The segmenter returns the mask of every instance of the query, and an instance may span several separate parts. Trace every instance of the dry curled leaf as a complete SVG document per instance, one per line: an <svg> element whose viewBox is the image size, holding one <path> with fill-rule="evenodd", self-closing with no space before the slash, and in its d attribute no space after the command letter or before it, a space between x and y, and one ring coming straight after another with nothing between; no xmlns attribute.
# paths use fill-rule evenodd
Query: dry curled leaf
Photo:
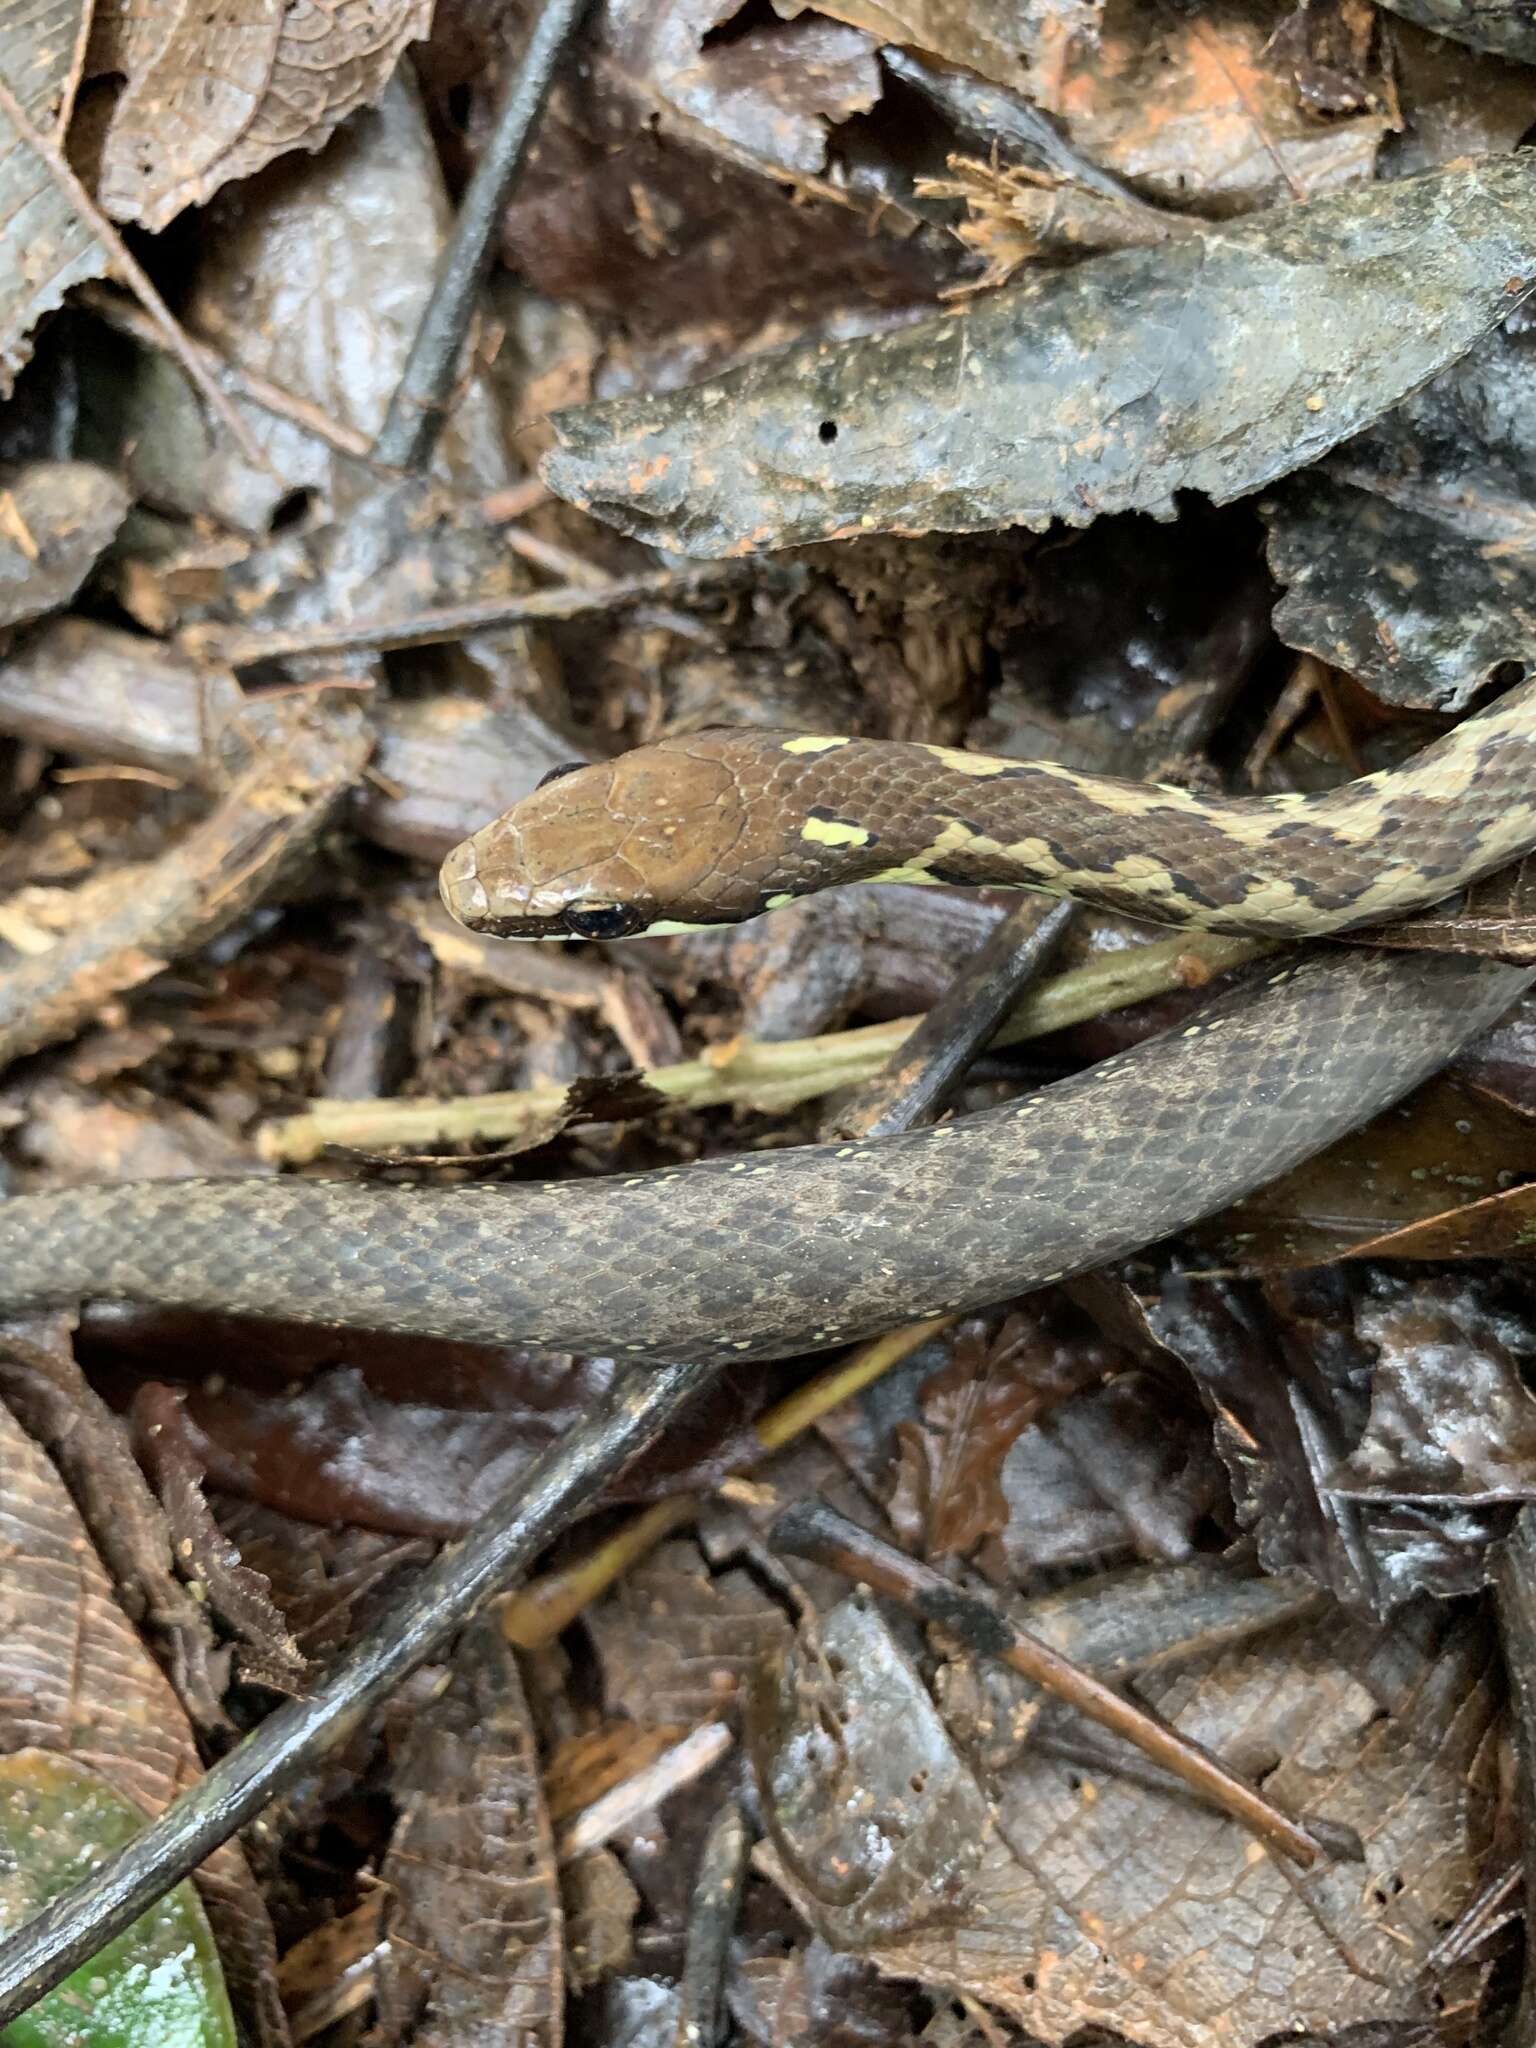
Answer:
<svg viewBox="0 0 1536 2048"><path fill-rule="evenodd" d="M1000 290L953 312L884 335L800 346L674 395L615 399L555 415L558 444L542 465L551 489L631 535L687 554L723 556L882 529L910 532L1087 523L1104 513L1140 509L1171 517L1176 491L1198 490L1222 503L1325 454L1462 354L1522 296L1536 270L1536 167L1517 154L1269 212L1179 243L1117 252Z"/></svg>
<svg viewBox="0 0 1536 2048"><path fill-rule="evenodd" d="M107 130L101 161L99 197L109 215L151 229L161 228L186 206L205 201L229 180L248 177L286 150L319 148L344 118L380 97L404 48L429 30L432 0L211 0L168 0L156 10L109 12L91 53L97 68L124 72L128 82Z"/></svg>
<svg viewBox="0 0 1536 2048"><path fill-rule="evenodd" d="M31 355L31 332L43 315L59 305L71 286L102 275L108 267L107 254L36 144L57 146L73 100L90 12L85 0L20 0L0 16L0 397L8 396L14 376Z"/></svg>
<svg viewBox="0 0 1536 2048"><path fill-rule="evenodd" d="M833 1946L987 2004L1053 2048L1095 2025L1133 2038L1141 2048L1247 2048L1264 2037L1384 2020L1430 2020L1440 2008L1427 1960L1444 1926L1476 1895L1493 1817L1494 1692L1479 1631L1420 1614L1381 1633L1336 1620L1313 1623L1141 1680L1138 1688L1167 1720L1252 1774L1286 1811L1315 1813L1358 1830L1366 1863L1328 1862L1305 1874L1283 1865L1232 1820L1124 1777L1083 1773L1029 1750L984 1786L945 1728L915 1668L870 1604L844 1601L753 1699L754 1757L778 1878L814 1929Z"/></svg>

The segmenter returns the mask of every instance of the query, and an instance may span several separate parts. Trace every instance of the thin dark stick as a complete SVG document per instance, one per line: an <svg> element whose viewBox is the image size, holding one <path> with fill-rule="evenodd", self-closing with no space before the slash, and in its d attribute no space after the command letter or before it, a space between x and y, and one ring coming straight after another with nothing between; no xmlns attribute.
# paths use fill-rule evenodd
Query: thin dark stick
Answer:
<svg viewBox="0 0 1536 2048"><path fill-rule="evenodd" d="M75 1970L356 1729L406 1676L434 1654L521 1571L573 1513L644 1447L712 1376L713 1367L683 1364L623 1374L597 1410L547 1450L458 1546L448 1546L388 1614L347 1651L311 1694L285 1703L86 1882L59 1896L0 1946L0 2029Z"/></svg>
<svg viewBox="0 0 1536 2048"><path fill-rule="evenodd" d="M752 1836L736 1802L728 1800L713 1819L705 1844L691 1907L679 2013L672 2048L716 2048L722 2033L725 1974L730 1940L736 1921Z"/></svg>
<svg viewBox="0 0 1536 2048"><path fill-rule="evenodd" d="M463 195L456 225L373 451L377 461L399 468L422 468L429 459L443 425L470 320L512 185L524 160L529 137L549 91L560 56L587 0L545 0L521 62L505 89L494 128Z"/></svg>
<svg viewBox="0 0 1536 2048"><path fill-rule="evenodd" d="M1522 1507L1509 1538L1497 1552L1493 1576L1500 1638L1510 1683L1519 1767L1527 1930L1522 1992L1517 2017L1505 2036L1506 2048L1531 2048L1536 2042L1536 1943L1529 1938L1532 1921L1531 1901L1536 1897L1536 1508Z"/></svg>
<svg viewBox="0 0 1536 2048"><path fill-rule="evenodd" d="M1132 1744L1193 1791L1230 1814L1303 1868L1310 1868L1324 1851L1308 1832L1217 1759L1075 1663L1014 1624L989 1601L967 1591L818 1502L791 1507L775 1523L771 1539L774 1547L828 1566L892 1598L927 1621L942 1626L985 1655L997 1658Z"/></svg>
<svg viewBox="0 0 1536 2048"><path fill-rule="evenodd" d="M1071 902L1056 903L1041 920L1035 902L1027 896L999 923L966 962L940 1002L927 1012L891 1061L843 1109L834 1126L822 1132L828 1138L861 1139L917 1128L937 1115L973 1060L988 1044L1022 992L1041 974L1075 913Z"/></svg>
<svg viewBox="0 0 1536 2048"><path fill-rule="evenodd" d="M677 600L763 576L762 566L737 563L702 563L696 568L609 579L598 585L584 583L424 609L411 614L263 631L202 627L187 633L186 644L194 654L240 668L282 659L398 649L456 641L482 631L531 622L557 622L613 611L654 600Z"/></svg>

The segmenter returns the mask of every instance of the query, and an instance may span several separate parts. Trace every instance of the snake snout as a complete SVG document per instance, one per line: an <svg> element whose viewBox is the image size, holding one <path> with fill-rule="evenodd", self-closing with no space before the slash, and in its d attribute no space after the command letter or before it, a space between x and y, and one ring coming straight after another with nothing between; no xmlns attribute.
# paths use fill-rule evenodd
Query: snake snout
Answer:
<svg viewBox="0 0 1536 2048"><path fill-rule="evenodd" d="M448 912L460 922L472 927L489 914L490 905L488 893L479 875L477 850L473 839L467 839L448 854L441 865L439 883L441 898Z"/></svg>

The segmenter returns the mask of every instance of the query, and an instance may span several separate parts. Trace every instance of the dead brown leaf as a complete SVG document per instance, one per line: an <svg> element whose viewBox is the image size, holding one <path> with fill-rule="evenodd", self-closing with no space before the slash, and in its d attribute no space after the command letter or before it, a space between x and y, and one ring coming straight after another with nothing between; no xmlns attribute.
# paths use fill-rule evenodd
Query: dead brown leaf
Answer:
<svg viewBox="0 0 1536 2048"><path fill-rule="evenodd" d="M1140 1681L1138 1690L1173 1725L1261 1779L1278 1804L1356 1827L1367 1862L1334 1862L1304 1876L1278 1862L1235 1823L1123 1777L1084 1774L1028 1750L985 1789L947 1733L917 1672L871 1604L844 1601L753 1699L754 1755L779 1881L822 1938L883 1968L971 1996L1054 2046L1098 2025L1150 2048L1245 2048L1268 2035L1341 2028L1375 2019L1429 2020L1439 2008L1426 1961L1443 1927L1476 1893L1492 1820L1494 1696L1479 1630L1420 1613L1384 1632L1324 1620Z"/></svg>
<svg viewBox="0 0 1536 2048"><path fill-rule="evenodd" d="M1068 1395L1100 1379L1109 1366L1103 1348L1081 1338L1062 1342L1032 1308L1012 1313L990 1336L986 1322L974 1319L957 1332L950 1361L920 1391L921 1420L897 1425L897 1461L887 1511L902 1541L929 1558L969 1555L984 1538L1006 1529L1012 1512L999 1475L1008 1452L1024 1429Z"/></svg>
<svg viewBox="0 0 1536 2048"><path fill-rule="evenodd" d="M1132 181L1151 198L1217 217L1306 198L1370 177L1387 118L1377 111L1321 120L1300 100L1284 61L1269 54L1269 41L1286 14L1280 0L1219 0L1194 12L1108 0L1102 39L1065 66L1055 94L1044 103L1063 120L1072 143L1092 160Z"/></svg>
<svg viewBox="0 0 1536 2048"><path fill-rule="evenodd" d="M1025 0L1021 5L1006 0L858 0L817 0L817 11L860 28L879 40L928 52L1001 85L1039 95L1042 84L1050 84L1070 50L1094 46L1103 0ZM776 0L777 11L788 15L800 12L800 0Z"/></svg>
<svg viewBox="0 0 1536 2048"><path fill-rule="evenodd" d="M663 1723L692 1725L720 1713L755 1667L761 1654L785 1641L788 1626L783 1613L747 1572L736 1568L711 1576L694 1542L680 1539L666 1544L614 1588L586 1617L602 1672L607 1708L644 1726Z"/></svg>
<svg viewBox="0 0 1536 2048"><path fill-rule="evenodd" d="M432 0L197 0L148 10L109 10L91 49L96 69L122 72L129 81L107 128L98 192L103 209L117 219L157 230L190 204L204 202L229 180L248 177L286 150L320 148L343 118L380 97L406 45L428 33Z"/></svg>
<svg viewBox="0 0 1536 2048"><path fill-rule="evenodd" d="M515 2041L523 2048L559 2048L563 2037L562 1920L552 1834L541 1791L537 1746L512 1651L493 1618L473 1624L457 1645L451 1682L440 1698L417 1717L393 1781L402 1812L380 1874L393 1892L379 1982L383 2039L391 2044L408 2038L414 2048L462 2048L470 2041Z"/></svg>

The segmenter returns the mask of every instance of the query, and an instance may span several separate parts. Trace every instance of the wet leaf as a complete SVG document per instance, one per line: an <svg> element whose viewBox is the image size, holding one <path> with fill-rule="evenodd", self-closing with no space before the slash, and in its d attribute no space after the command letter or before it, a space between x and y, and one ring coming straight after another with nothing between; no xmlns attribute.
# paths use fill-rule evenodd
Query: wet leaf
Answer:
<svg viewBox="0 0 1536 2048"><path fill-rule="evenodd" d="M0 1406L0 1457L7 1479L0 1497L0 1755L22 1749L47 1750L96 1772L144 1813L155 1815L202 1772L190 1727L168 1685L123 1613L76 1510L48 1460ZM198 1887L219 1939L220 1953L234 2000L265 2048L283 2048L289 2037L277 1995L275 1946L266 1908L239 1847L231 1842L215 1852L197 1871Z"/></svg>
<svg viewBox="0 0 1536 2048"><path fill-rule="evenodd" d="M1396 13L1424 27L1480 49L1527 62L1536 62L1536 24L1523 0L1381 0Z"/></svg>
<svg viewBox="0 0 1536 2048"><path fill-rule="evenodd" d="M68 603L117 532L129 504L119 479L89 463L37 462L7 476L0 473L0 628L26 623Z"/></svg>
<svg viewBox="0 0 1536 2048"><path fill-rule="evenodd" d="M1139 1680L1138 1689L1163 1716L1263 1782L1279 1804L1356 1827L1367 1864L1333 1863L1303 1875L1278 1863L1232 1822L1125 1778L1073 1769L1029 1751L983 1786L947 1732L916 1670L870 1605L846 1600L753 1698L753 1755L780 1880L822 1939L878 1965L979 1999L1054 2047L1096 2024L1150 2048L1248 2048L1257 2039L1387 2019L1433 2019L1438 1995L1426 1963L1442 1928L1477 1892L1493 1814L1494 1697L1479 1631L1418 1616L1384 1633L1335 1620L1315 1623Z"/></svg>
<svg viewBox="0 0 1536 2048"><path fill-rule="evenodd" d="M1536 341L1498 329L1484 337L1469 355L1331 458L1323 469L1285 482L1261 508L1270 529L1270 567L1287 589L1274 615L1283 639L1353 673L1390 702L1452 712L1464 712L1503 662L1525 663L1536 627L1536 427Z"/></svg>
<svg viewBox="0 0 1536 2048"><path fill-rule="evenodd" d="M967 531L1006 525L1086 524L1099 514L1136 508L1171 516L1177 490L1197 489L1222 502L1318 458L1464 352L1519 298L1536 260L1536 171L1517 155L1280 210L1180 243L1115 253L1021 283L892 334L792 349L673 396L613 400L556 415L559 444L543 465L552 489L634 536L693 554L725 555L878 529Z"/></svg>
<svg viewBox="0 0 1536 2048"><path fill-rule="evenodd" d="M150 1369L185 1369L195 1382L183 1392L151 1380L136 1391L131 1412L142 1454L154 1461L159 1443L172 1442L220 1488L317 1522L442 1537L462 1534L546 1447L574 1425L614 1379L613 1361L531 1360L515 1350L402 1343L360 1347L327 1337L318 1366L304 1380L273 1386L269 1356L231 1351L225 1377L209 1385L200 1363L209 1354L207 1327L178 1325L173 1317L134 1333L133 1351L161 1350ZM722 1378L658 1448L622 1477L604 1500L643 1500L716 1481L760 1448L749 1427L760 1398L755 1375ZM102 1345L120 1357L129 1331ZM427 1384L435 1387L437 1402L414 1398ZM166 1357L171 1347L186 1348L186 1358ZM273 1343L286 1340L286 1327L269 1334ZM328 1363L338 1353L359 1363ZM302 1351L289 1368L303 1368Z"/></svg>
<svg viewBox="0 0 1536 2048"><path fill-rule="evenodd" d="M1333 1484L1358 1496L1448 1498L1484 1505L1536 1499L1536 1400L1525 1384L1521 1368L1536 1354L1536 1332L1471 1278L1416 1276L1400 1280L1382 1275L1356 1314L1357 1335L1376 1351L1366 1429Z"/></svg>
<svg viewBox="0 0 1536 2048"><path fill-rule="evenodd" d="M458 1642L449 1689L417 1718L393 1781L402 1812L379 1876L393 1892L380 1990L385 2041L409 2040L415 2048L462 2048L471 2041L518 2043L518 2048L558 2048L562 2038L562 1922L553 1841L540 1787L537 1746L512 1651L492 1618L475 1623Z"/></svg>
<svg viewBox="0 0 1536 2048"><path fill-rule="evenodd" d="M1109 1366L1103 1350L1087 1343L1059 1341L1034 1312L1013 1313L990 1337L985 1321L970 1321L957 1333L950 1362L924 1384L919 1396L921 1420L897 1425L897 1464L887 1511L903 1542L930 1558L969 1555L983 1539L1008 1527L1011 1506L1001 1484L1001 1468L1011 1446L1026 1427L1070 1394L1102 1377Z"/></svg>
<svg viewBox="0 0 1536 2048"><path fill-rule="evenodd" d="M1524 1302L1479 1273L1447 1278L1350 1265L1267 1278L1261 1290L1205 1274L1168 1273L1145 1309L1148 1332L1188 1368L1211 1408L1242 1525L1253 1532L1266 1570L1303 1569L1355 1614L1384 1617L1425 1592L1443 1597L1480 1590L1489 1546L1508 1530L1510 1502L1523 1498L1536 1468L1524 1368L1536 1345Z"/></svg>
<svg viewBox="0 0 1536 2048"><path fill-rule="evenodd" d="M1382 1236L1443 1214L1453 1200L1480 1201L1501 1191L1501 1185L1536 1175L1536 1129L1526 1116L1487 1095L1441 1076L1383 1115L1303 1166L1236 1204L1193 1234L1222 1256L1246 1268L1302 1267L1359 1253Z"/></svg>
<svg viewBox="0 0 1536 2048"><path fill-rule="evenodd" d="M428 32L432 0L183 0L163 6L122 34L126 14L108 8L91 54L98 69L123 71L128 81L108 128L101 159L99 199L114 218L156 230L190 204L203 202L229 180L250 176L287 149L319 149L342 119L380 97L404 47Z"/></svg>
<svg viewBox="0 0 1536 2048"><path fill-rule="evenodd" d="M236 2048L234 2023L208 1922L191 1883L185 1880L3 2033L7 2048L180 2048ZM65 1757L33 1749L0 1757L0 1931L10 1933L45 1902L90 1875L101 1861L133 1838L147 1822L145 1813L94 1773Z"/></svg>
<svg viewBox="0 0 1536 2048"><path fill-rule="evenodd" d="M828 177L834 134L880 98L882 82L874 45L859 29L821 18L735 22L736 0L614 0L601 13L589 62L553 94L530 166L509 206L503 234L507 259L540 291L616 320L640 342L665 349L662 372L671 383L737 354L760 327L779 337L853 306L903 306L929 298L964 267L953 239L932 230L883 176L869 192Z"/></svg>
<svg viewBox="0 0 1536 2048"><path fill-rule="evenodd" d="M668 1542L621 1581L585 1617L603 1675L604 1698L611 1712L624 1714L645 1728L659 1722L692 1725L727 1708L764 1653L783 1643L788 1629L784 1613L747 1572L736 1567L712 1576L691 1540Z"/></svg>
<svg viewBox="0 0 1536 2048"><path fill-rule="evenodd" d="M31 332L43 315L58 306L71 286L105 274L110 258L42 157L4 109L0 107L0 398L9 395L14 376L31 356ZM9 7L0 23L0 81L16 100L31 128L49 141L60 142L72 106L90 14L86 0L27 0L27 4Z"/></svg>
<svg viewBox="0 0 1536 2048"><path fill-rule="evenodd" d="M1529 1257L1536 1253L1536 1186L1528 1183L1413 1223L1359 1246L1352 1256L1375 1259L1418 1259L1433 1260Z"/></svg>
<svg viewBox="0 0 1536 2048"><path fill-rule="evenodd" d="M1008 1508L1007 1523L978 1559L991 1577L1005 1583L1023 1583L1041 1566L1112 1562L1129 1555L1174 1562L1191 1556L1200 1524L1224 1502L1226 1488L1202 1417L1170 1401L1168 1389L1141 1372L1122 1372L1106 1384L1078 1394L1021 1435L1003 1462L998 1481Z"/></svg>

